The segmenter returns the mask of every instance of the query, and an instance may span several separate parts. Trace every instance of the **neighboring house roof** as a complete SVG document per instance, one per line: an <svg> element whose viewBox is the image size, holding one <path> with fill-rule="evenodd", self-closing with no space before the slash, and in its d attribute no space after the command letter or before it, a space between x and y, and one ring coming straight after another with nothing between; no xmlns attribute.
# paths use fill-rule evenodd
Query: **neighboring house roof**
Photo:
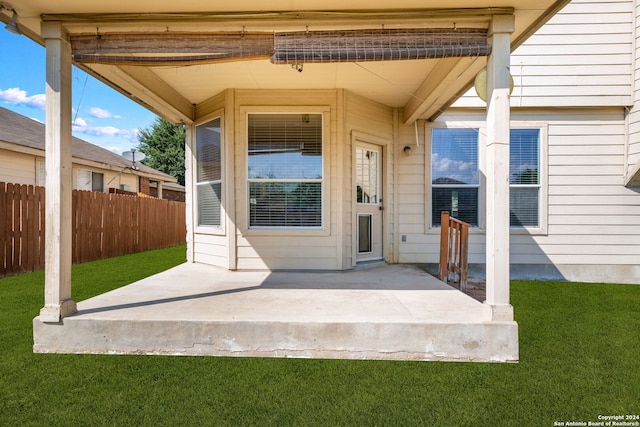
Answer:
<svg viewBox="0 0 640 427"><path fill-rule="evenodd" d="M4 108L0 107L0 142L42 151L41 155L44 156L45 144L45 125L39 122ZM131 167L132 163L123 157L103 148L73 136L72 145L72 155L75 161L81 159L100 164L106 169L118 170ZM147 166L137 163L136 173L156 180L175 182L176 178ZM0 148L12 149L4 144Z"/></svg>
<svg viewBox="0 0 640 427"><path fill-rule="evenodd" d="M162 185L163 190L168 190L172 191L181 192L183 193L187 191L186 190L185 186L182 185L177 183L171 182L164 182ZM155 182L151 182L149 187L156 188L157 188L157 184Z"/></svg>

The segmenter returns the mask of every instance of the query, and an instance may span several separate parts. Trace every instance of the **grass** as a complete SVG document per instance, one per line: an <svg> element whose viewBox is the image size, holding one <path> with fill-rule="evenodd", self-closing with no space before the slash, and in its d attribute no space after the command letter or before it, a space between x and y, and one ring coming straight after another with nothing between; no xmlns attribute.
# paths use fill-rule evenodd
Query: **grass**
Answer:
<svg viewBox="0 0 640 427"><path fill-rule="evenodd" d="M0 279L0 425L15 426L130 426L290 426L375 426L554 426L554 422L597 421L597 415L640 414L640 286L551 282L515 281L512 285L512 300L519 325L521 361L517 364L502 364L192 357L80 355L45 355L32 353L32 318L37 315L43 300L43 273L34 273ZM178 264L184 259L184 246L73 266L74 299L81 300Z"/></svg>

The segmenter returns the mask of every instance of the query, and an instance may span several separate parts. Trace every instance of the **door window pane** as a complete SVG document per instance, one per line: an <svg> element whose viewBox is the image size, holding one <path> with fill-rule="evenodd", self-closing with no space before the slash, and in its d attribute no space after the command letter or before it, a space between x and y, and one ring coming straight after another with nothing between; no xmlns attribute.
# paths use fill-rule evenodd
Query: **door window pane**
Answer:
<svg viewBox="0 0 640 427"><path fill-rule="evenodd" d="M378 152L358 147L356 151L356 202L362 204L378 204L379 200L378 169Z"/></svg>

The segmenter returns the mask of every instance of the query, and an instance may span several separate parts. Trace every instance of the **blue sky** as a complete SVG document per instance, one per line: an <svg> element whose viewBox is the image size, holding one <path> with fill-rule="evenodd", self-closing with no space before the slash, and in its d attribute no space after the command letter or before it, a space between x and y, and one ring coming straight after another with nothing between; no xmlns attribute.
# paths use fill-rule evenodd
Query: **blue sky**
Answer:
<svg viewBox="0 0 640 427"><path fill-rule="evenodd" d="M119 154L137 146L138 142L137 136L138 130L151 127L156 115L75 67L72 74L73 98L74 136L108 149ZM0 67L0 106L44 123L45 119L45 49L25 36L14 35L0 27L0 51L3 57L3 63Z"/></svg>

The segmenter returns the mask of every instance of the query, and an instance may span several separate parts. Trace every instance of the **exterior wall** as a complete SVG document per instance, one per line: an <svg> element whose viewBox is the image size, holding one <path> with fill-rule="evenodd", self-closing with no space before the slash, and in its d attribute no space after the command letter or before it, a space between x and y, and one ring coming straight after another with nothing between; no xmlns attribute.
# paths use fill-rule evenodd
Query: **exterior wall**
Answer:
<svg viewBox="0 0 640 427"><path fill-rule="evenodd" d="M150 181L148 177L144 177L140 176L138 180L139 184L138 192L143 193L141 194L151 195L150 186Z"/></svg>
<svg viewBox="0 0 640 427"><path fill-rule="evenodd" d="M547 125L548 133L547 147L548 155L548 193L546 215L548 229L526 232L513 230L510 241L512 278L525 277L594 281L640 283L640 269L637 261L640 256L640 193L624 186L623 171L626 126L624 108L602 108L604 109L520 110L511 111L513 123L527 122ZM429 199L428 177L423 178L427 185L424 193L420 194L420 171L400 165L401 235L407 236L407 243L401 243L400 262L422 262L436 265L438 261L439 229L429 230L430 218L424 214L425 231L421 232L420 215L424 212L420 201ZM475 274L482 274L485 244L483 231L475 228L470 236L469 262L479 267ZM472 128L483 122L483 111L449 111L437 121L444 123L466 124ZM430 151L427 143L417 154L420 159ZM427 154L424 163L429 166Z"/></svg>
<svg viewBox="0 0 640 427"><path fill-rule="evenodd" d="M629 143L627 164L629 168L633 168L640 164L640 75L640 42L638 38L640 35L640 3L637 3L635 10L634 35L635 47L633 62L634 83L633 98L633 106L629 112Z"/></svg>
<svg viewBox="0 0 640 427"><path fill-rule="evenodd" d="M37 158L32 155L14 152L6 150L0 150L0 182L12 183L28 185L37 185L36 173L37 169Z"/></svg>
<svg viewBox="0 0 640 427"><path fill-rule="evenodd" d="M338 138L338 115L336 94L335 90L303 91L260 91L239 90L235 92L235 103L234 114L236 118L234 131L235 171L235 179L236 223L238 228L237 243L237 269L309 269L334 270L342 268L342 261L339 257L339 238L338 233L345 214L337 209L339 193L336 171L339 147ZM248 228L247 183L247 171L246 114L250 112L318 112L324 110L324 145L323 149L324 187L323 203L324 225L322 230L257 230Z"/></svg>
<svg viewBox="0 0 640 427"><path fill-rule="evenodd" d="M640 282L640 272L637 261L640 250L637 244L640 227L640 196L636 190L625 188L625 174L640 162L640 110L637 103L640 99L637 82L640 77L637 60L640 55L637 39L640 10L633 0L574 0L539 30L512 54L510 68L515 82L511 100L513 120L539 121L548 123L548 226L547 233L511 235L512 276L563 278L574 280ZM471 88L440 120L466 116L459 108L486 107ZM470 237L470 263L484 264L484 239L480 231ZM479 109L478 114L466 112L468 120L483 120ZM429 255L429 262L438 262Z"/></svg>
<svg viewBox="0 0 640 427"><path fill-rule="evenodd" d="M514 51L511 57L511 73L515 82L511 100L512 107L562 107L631 106L633 101L631 94L634 86L634 71L631 66L633 62L635 45L634 34L634 0L573 0L521 46ZM454 106L459 107L484 107L484 103L476 96L472 87Z"/></svg>
<svg viewBox="0 0 640 427"><path fill-rule="evenodd" d="M376 145L380 145L383 149L382 165L383 169L382 196L384 209L383 214L383 257L390 262L394 262L394 231L395 227L394 220L395 207L393 190L394 186L394 162L396 145L394 135L394 111L390 108L376 103L344 90L344 109L344 123L345 133L343 137L343 147L340 151L343 155L342 168L344 220L344 246L345 268L350 268L356 266L355 223L355 206L353 174L354 154L353 138ZM331 169L340 182L340 171L337 167Z"/></svg>
<svg viewBox="0 0 640 427"><path fill-rule="evenodd" d="M228 119L230 113L225 100L230 97L227 93L222 93L197 108L198 119L193 126L189 127L186 142L186 165L189 172L185 176L185 186L186 192L185 197L187 212L187 254L189 261L202 263L235 270L231 253L229 233L233 233L229 220L221 228L205 227L198 227L196 223L196 204L194 187L196 182L195 175L195 169L191 166L195 164L195 125L206 122L223 114L223 129L224 135L222 143L224 156L228 154L233 143L233 121ZM223 207L232 220L236 212L228 207L235 196L229 189L229 184L223 188ZM223 177L227 178L234 170L233 164L225 160L223 167Z"/></svg>
<svg viewBox="0 0 640 427"><path fill-rule="evenodd" d="M0 150L0 181L5 182L30 185L41 185L40 174L41 168L40 164L45 162L44 157L7 150ZM119 171L115 171L82 165L75 163L73 165L73 188L77 188L77 182L78 170L82 169L103 174L104 191L107 192L109 187L119 189L121 184L126 185L134 192L138 191L138 177L129 173L125 173L118 175Z"/></svg>
<svg viewBox="0 0 640 427"><path fill-rule="evenodd" d="M172 201L181 202L185 202L185 192L181 191L171 190L164 188L162 190L162 199ZM157 198L158 194L157 187L150 187L150 195Z"/></svg>
<svg viewBox="0 0 640 427"><path fill-rule="evenodd" d="M412 126L400 126L399 130L400 146L403 152L398 154L397 164L398 172L397 200L398 206L398 263L421 263L438 262L439 256L439 236L427 234L427 226L425 222L428 190L427 181L427 148L425 144L425 124L420 124L417 131L418 136L416 141L416 129ZM404 153L404 146L412 147L410 153Z"/></svg>
<svg viewBox="0 0 640 427"><path fill-rule="evenodd" d="M78 170L85 170L103 174L103 192L109 192L109 188L120 189L120 185L126 185L130 189L126 191L137 192L139 191L139 177L128 172L124 173L117 171L79 164L74 163L72 177L73 175L73 188L78 189Z"/></svg>
<svg viewBox="0 0 640 427"><path fill-rule="evenodd" d="M224 123L223 157L225 161L223 187L228 191L223 196L223 207L228 217L225 228L214 231L195 228L191 230L193 261L234 269L305 269L334 270L351 269L355 264L353 174L352 139L354 135L366 142L382 145L385 174L383 195L387 219L383 239L385 243L384 255L387 260L394 261L393 237L395 205L393 201L394 173L394 110L342 90L292 91L266 91L230 90L197 108L197 114L202 114L195 124L201 123L214 118L215 112L223 111ZM249 112L323 112L324 118L324 226L322 230L281 230L249 229L247 217L247 166L246 117ZM186 183L188 214L193 226L195 208L193 168L189 167L191 183ZM194 161L194 125L187 146L190 162ZM229 184L231 175L235 184Z"/></svg>

